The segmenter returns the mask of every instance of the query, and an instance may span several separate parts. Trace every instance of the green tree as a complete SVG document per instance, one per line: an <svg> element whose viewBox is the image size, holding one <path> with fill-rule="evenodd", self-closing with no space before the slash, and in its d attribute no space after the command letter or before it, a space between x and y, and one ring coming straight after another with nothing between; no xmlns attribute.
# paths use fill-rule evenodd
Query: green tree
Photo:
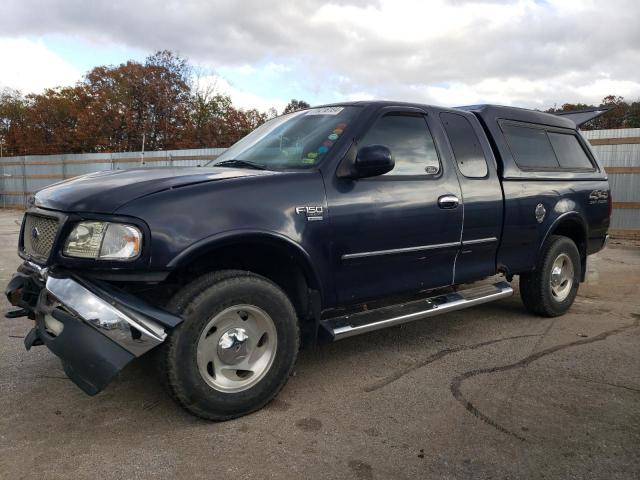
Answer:
<svg viewBox="0 0 640 480"><path fill-rule="evenodd" d="M635 101L630 104L626 115L625 122L625 126L629 128L640 128L640 101Z"/></svg>

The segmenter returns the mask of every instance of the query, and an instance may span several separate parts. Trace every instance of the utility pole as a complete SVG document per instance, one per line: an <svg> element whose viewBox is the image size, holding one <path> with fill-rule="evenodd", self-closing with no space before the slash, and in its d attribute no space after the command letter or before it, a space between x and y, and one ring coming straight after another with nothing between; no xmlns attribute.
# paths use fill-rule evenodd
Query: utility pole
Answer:
<svg viewBox="0 0 640 480"><path fill-rule="evenodd" d="M142 145L141 160L141 164L143 165L145 164L144 160L145 142L146 134L147 133L143 132L142 141Z"/></svg>

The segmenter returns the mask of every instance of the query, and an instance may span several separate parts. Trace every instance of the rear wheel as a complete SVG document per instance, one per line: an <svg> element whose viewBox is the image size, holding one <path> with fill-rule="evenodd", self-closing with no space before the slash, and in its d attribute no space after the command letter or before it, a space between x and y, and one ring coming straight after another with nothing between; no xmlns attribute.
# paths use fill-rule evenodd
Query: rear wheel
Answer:
<svg viewBox="0 0 640 480"><path fill-rule="evenodd" d="M297 357L299 338L298 324L294 308L282 289L267 279L249 272L233 271L222 271L207 275L187 286L172 300L170 308L184 318L184 322L171 332L163 347L160 356L162 373L169 390L176 401L193 414L212 420L225 420L247 414L260 408L274 398L286 382Z"/></svg>
<svg viewBox="0 0 640 480"><path fill-rule="evenodd" d="M577 294L581 273L581 265L579 252L574 242L569 238L562 236L551 236L544 245L535 271L520 275L520 294L526 308L532 312L543 316L552 317L564 314L572 305Z"/></svg>

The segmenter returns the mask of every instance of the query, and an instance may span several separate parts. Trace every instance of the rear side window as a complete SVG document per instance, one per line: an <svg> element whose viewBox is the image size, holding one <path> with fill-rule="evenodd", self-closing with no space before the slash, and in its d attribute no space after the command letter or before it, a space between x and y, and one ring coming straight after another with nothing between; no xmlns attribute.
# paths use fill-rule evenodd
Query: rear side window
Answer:
<svg viewBox="0 0 640 480"><path fill-rule="evenodd" d="M440 165L433 139L428 129L425 119L421 116L390 114L380 118L366 134L361 142L361 146L374 145L384 145L390 150L396 166L384 176L405 175L432 175L438 173L440 169Z"/></svg>
<svg viewBox="0 0 640 480"><path fill-rule="evenodd" d="M449 113L441 113L440 117L442 121L456 160L459 170L465 177L472 178L485 178L488 172L488 168L480 142L470 122L464 117L460 115Z"/></svg>
<svg viewBox="0 0 640 480"><path fill-rule="evenodd" d="M559 163L562 168L571 169L593 169L593 165L579 142L575 135L552 132L548 132L549 139L552 145Z"/></svg>
<svg viewBox="0 0 640 480"><path fill-rule="evenodd" d="M542 169L544 170L560 168L547 134L545 130L537 128L532 128L507 124L502 124L502 128L516 163L520 168L529 169Z"/></svg>

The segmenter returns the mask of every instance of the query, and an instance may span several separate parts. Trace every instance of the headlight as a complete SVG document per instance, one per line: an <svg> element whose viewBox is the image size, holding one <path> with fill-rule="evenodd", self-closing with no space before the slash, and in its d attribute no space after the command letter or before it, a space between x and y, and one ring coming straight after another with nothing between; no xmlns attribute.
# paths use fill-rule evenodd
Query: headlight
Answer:
<svg viewBox="0 0 640 480"><path fill-rule="evenodd" d="M142 242L142 234L137 227L130 225L115 223L92 221L85 221L77 224L66 240L63 253L68 256L73 257L112 260L130 260L139 256Z"/></svg>
<svg viewBox="0 0 640 480"><path fill-rule="evenodd" d="M82 258L97 258L100 251L104 230L107 224L104 222L82 222L77 224L67 239L64 249L64 254L70 256Z"/></svg>

